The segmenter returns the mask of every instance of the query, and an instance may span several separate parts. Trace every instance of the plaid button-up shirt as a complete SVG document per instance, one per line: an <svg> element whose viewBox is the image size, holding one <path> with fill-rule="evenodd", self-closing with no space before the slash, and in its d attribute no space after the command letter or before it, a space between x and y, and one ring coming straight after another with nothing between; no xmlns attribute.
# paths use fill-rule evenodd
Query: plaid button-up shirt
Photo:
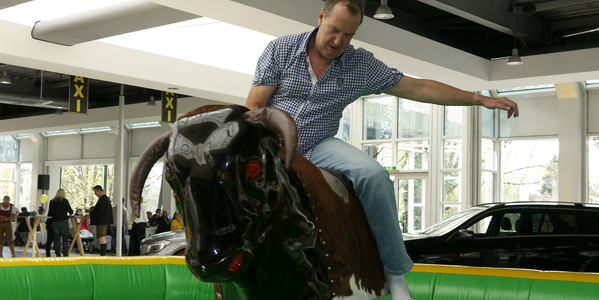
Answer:
<svg viewBox="0 0 599 300"><path fill-rule="evenodd" d="M278 86L266 106L277 108L288 112L297 122L299 143L297 152L309 159L312 149L323 139L334 136L337 132L344 108L361 96L386 92L397 84L403 75L399 70L389 67L379 60L375 58L373 54L361 48L355 49L351 44L339 58L335 59L321 77L317 80L309 64L308 45L311 36L317 32L318 28L313 31L295 35L284 36L271 41L262 54L257 64L253 85L261 85Z"/></svg>

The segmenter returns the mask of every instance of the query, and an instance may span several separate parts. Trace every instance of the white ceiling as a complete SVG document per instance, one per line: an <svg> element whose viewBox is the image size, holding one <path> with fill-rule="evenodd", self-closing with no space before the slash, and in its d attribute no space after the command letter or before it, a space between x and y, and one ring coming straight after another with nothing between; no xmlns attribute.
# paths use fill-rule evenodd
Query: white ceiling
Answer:
<svg viewBox="0 0 599 300"><path fill-rule="evenodd" d="M277 36L311 30L317 25L317 14L323 2L319 0L239 0L235 1L215 0L150 0L156 3L205 17L159 28L70 46L63 46L32 39L31 32L34 20L42 20L50 9L38 8L32 4L52 3L58 0L40 0L32 2L24 15L18 16L18 7L0 10L0 62L8 64L52 71L159 90L178 88L178 93L212 101L243 104L251 85L252 73L257 58L268 41ZM599 78L599 48L525 57L523 66L507 66L504 60L489 61L393 27L371 18L365 18L353 41L354 46L366 48L389 65L414 76L433 79L467 90L481 90L553 83L575 82Z"/></svg>

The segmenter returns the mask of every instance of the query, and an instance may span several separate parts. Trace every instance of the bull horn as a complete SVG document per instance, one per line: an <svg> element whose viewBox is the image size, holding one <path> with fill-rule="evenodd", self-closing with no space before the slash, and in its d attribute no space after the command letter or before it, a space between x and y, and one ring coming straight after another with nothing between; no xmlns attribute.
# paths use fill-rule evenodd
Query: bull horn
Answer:
<svg viewBox="0 0 599 300"><path fill-rule="evenodd" d="M154 165L164 154L168 149L171 132L166 132L157 138L145 149L140 158L133 171L130 182L130 202L133 213L136 217L140 217L140 212L141 196L144 185L149 173Z"/></svg>
<svg viewBox="0 0 599 300"><path fill-rule="evenodd" d="M285 154L286 160L285 167L288 168L290 167L297 151L298 140L297 125L291 116L286 112L282 110L274 108L265 108L248 111L243 114L245 121L251 124L258 124L281 135L286 149Z"/></svg>

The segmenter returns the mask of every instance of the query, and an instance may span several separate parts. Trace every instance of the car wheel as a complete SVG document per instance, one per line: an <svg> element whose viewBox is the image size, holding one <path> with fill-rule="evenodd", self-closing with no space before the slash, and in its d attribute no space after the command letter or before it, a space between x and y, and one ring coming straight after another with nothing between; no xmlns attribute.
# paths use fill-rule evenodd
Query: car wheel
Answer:
<svg viewBox="0 0 599 300"><path fill-rule="evenodd" d="M184 256L185 254L185 249L180 249L182 250L177 251L172 255L176 256Z"/></svg>

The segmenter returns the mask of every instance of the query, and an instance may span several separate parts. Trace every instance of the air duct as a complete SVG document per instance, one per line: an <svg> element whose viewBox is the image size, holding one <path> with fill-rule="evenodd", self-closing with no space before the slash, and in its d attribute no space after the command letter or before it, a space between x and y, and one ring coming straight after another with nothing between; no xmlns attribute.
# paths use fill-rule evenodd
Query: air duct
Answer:
<svg viewBox="0 0 599 300"><path fill-rule="evenodd" d="M143 0L131 0L100 8L50 20L36 22L31 32L33 39L69 46L108 37L137 31L197 18L199 16Z"/></svg>
<svg viewBox="0 0 599 300"><path fill-rule="evenodd" d="M43 99L43 103L40 104L40 97L38 96L17 94L13 93L2 93L0 96L0 103L12 105L17 105L34 107L49 108L55 109L60 108L68 108L68 103L67 99L63 99L52 97L46 97Z"/></svg>

